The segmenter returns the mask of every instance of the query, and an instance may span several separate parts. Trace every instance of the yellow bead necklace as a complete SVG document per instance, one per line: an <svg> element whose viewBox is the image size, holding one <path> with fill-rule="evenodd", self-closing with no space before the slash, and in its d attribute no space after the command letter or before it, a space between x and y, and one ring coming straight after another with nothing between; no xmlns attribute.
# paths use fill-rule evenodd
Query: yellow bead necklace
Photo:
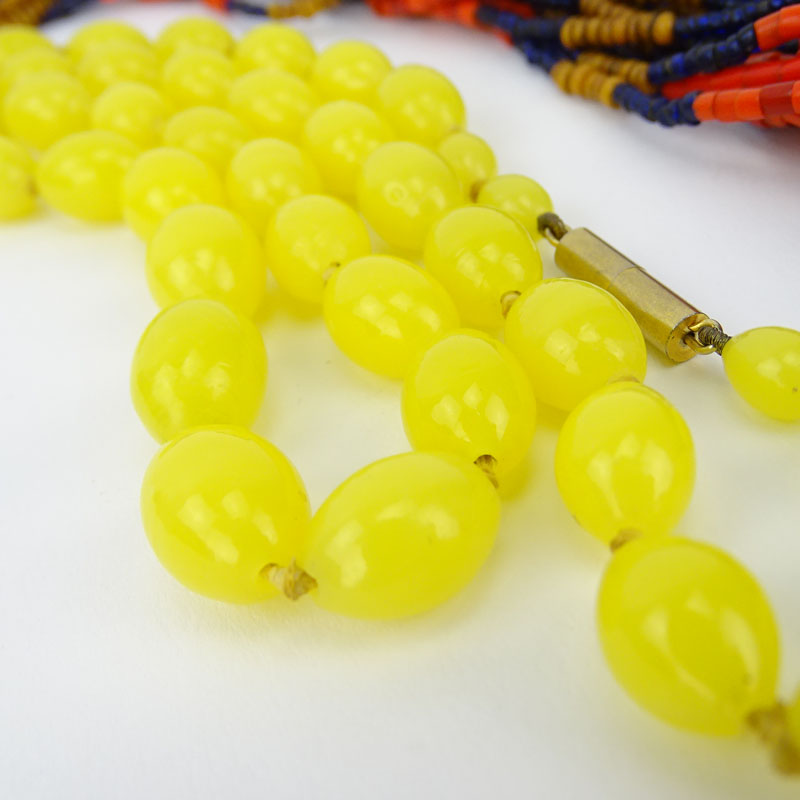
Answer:
<svg viewBox="0 0 800 800"><path fill-rule="evenodd" d="M116 22L88 24L60 54L35 30L0 28L0 79L5 87L0 144L0 219L30 214L38 193L55 209L85 221L123 220L148 243L146 276L161 311L146 329L134 355L130 384L136 412L161 447L145 474L140 503L147 537L166 570L195 592L226 602L250 604L283 594L294 601L307 595L326 610L354 617L388 619L426 612L465 588L490 554L501 516L497 486L523 461L535 433L537 401L569 413L558 440L555 464L559 492L578 522L614 552L599 590L598 625L605 657L620 684L643 708L675 726L710 735L733 735L748 725L760 733L783 772L800 772L800 694L789 707L776 700L779 653L777 626L765 595L749 572L717 548L673 535L693 491L695 465L692 437L680 414L663 396L643 385L647 363L645 337L674 362L712 351L721 353L730 382L748 403L777 420L800 421L800 332L781 328L759 328L731 338L718 325L586 229L567 229L543 188L523 175L497 175L494 154L484 141L465 130L464 102L448 78L425 66L392 67L382 52L364 42L339 42L318 55L303 34L282 25L258 26L237 43L218 22L184 19L167 28L152 46L135 28ZM263 302L267 266L286 295L320 310L336 346L363 368L402 380L402 417L413 451L370 464L342 483L312 516L303 483L287 457L251 430L267 384L267 358L261 334L251 319ZM544 280L536 240L544 236L555 246L555 261L573 277ZM391 253L374 253L372 229Z"/></svg>

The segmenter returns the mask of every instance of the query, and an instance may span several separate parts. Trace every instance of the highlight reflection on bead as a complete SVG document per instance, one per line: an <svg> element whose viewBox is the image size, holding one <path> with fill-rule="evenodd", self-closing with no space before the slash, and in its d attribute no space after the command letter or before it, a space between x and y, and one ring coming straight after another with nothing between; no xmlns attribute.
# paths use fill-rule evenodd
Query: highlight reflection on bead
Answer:
<svg viewBox="0 0 800 800"><path fill-rule="evenodd" d="M421 145L401 141L387 143L374 150L365 160L357 188L358 207L378 234L389 243L407 251L421 251L427 233L434 221L444 212L465 202L454 173L438 155Z"/></svg>
<svg viewBox="0 0 800 800"><path fill-rule="evenodd" d="M221 303L206 299L194 299L172 305L156 316L142 335L134 355L131 371L131 392L134 406L142 422L157 441L164 442L194 427L213 424L251 425L257 415L264 395L267 373L267 358L261 334L250 320Z"/></svg>
<svg viewBox="0 0 800 800"><path fill-rule="evenodd" d="M278 71L272 68L263 68L248 73L238 78L231 87L227 102L229 110L258 135L294 141L298 140L307 119L320 103L319 99L308 85L294 74Z"/></svg>
<svg viewBox="0 0 800 800"><path fill-rule="evenodd" d="M750 711L769 707L774 704L779 652L778 635L774 616L758 583L739 563L715 547L679 537L643 537L622 546L613 556L601 583L598 604L598 624L604 653L614 675L625 690L649 712L674 726L709 735L729 736L739 734Z"/></svg>
<svg viewBox="0 0 800 800"><path fill-rule="evenodd" d="M377 109L397 133L400 139L418 142L433 148L448 134L463 127L466 117L463 101L456 87L441 73L430 67L418 65L404 65L390 72L377 88Z"/></svg>
<svg viewBox="0 0 800 800"><path fill-rule="evenodd" d="M356 259L335 272L326 285L323 300L323 314L329 333L340 349L352 360L371 371L397 378L404 376L414 357L442 333L458 326L458 316L454 304L442 286L426 272L409 262L390 256L372 255Z"/></svg>
<svg viewBox="0 0 800 800"><path fill-rule="evenodd" d="M220 301L251 317L259 307L264 295L266 271L264 253L259 239L247 223L231 210L208 204L192 204L175 210L162 221L148 245L146 271L147 283L154 298L162 308L189 298L206 298Z"/></svg>
<svg viewBox="0 0 800 800"><path fill-rule="evenodd" d="M646 370L646 349L641 330L631 315L612 295L595 285L568 278L544 280L530 288L512 304L504 329L506 343L519 359L530 376L538 400L564 410L571 410L585 397L612 381L628 378L643 380Z"/></svg>
<svg viewBox="0 0 800 800"><path fill-rule="evenodd" d="M478 331L462 329L443 335L420 355L407 374L403 390L402 405L404 426L412 446L418 450L444 451L459 454L472 463L482 456L490 456L495 460L497 474L502 475L514 468L525 456L532 440L536 422L536 402L527 376L511 352L497 340Z"/></svg>
<svg viewBox="0 0 800 800"><path fill-rule="evenodd" d="M370 108L360 103L348 100L340 100L324 104L314 111L305 123L303 138L304 146L320 172L328 190L347 199L355 197L362 166L367 157L381 145L391 141L392 132L388 125Z"/></svg>
<svg viewBox="0 0 800 800"><path fill-rule="evenodd" d="M489 554L495 539L500 510L497 494L482 472L460 456L426 453L408 453L384 459L361 469L333 491L314 516L300 560L301 565L318 583L313 599L325 609L349 616L384 619L408 616L432 609L462 589L469 582Z"/></svg>
<svg viewBox="0 0 800 800"><path fill-rule="evenodd" d="M37 166L37 184L44 199L53 207L65 214L88 221L114 221L122 218L121 189L123 178L141 152L137 146L120 134L107 131L94 130L72 134L63 138L47 150Z"/></svg>
<svg viewBox="0 0 800 800"><path fill-rule="evenodd" d="M541 238L537 222L539 215L553 210L551 199L543 187L527 176L512 174L505 174L489 178L480 188L477 197L477 202L504 212L520 223L534 240Z"/></svg>
<svg viewBox="0 0 800 800"><path fill-rule="evenodd" d="M162 95L153 87L145 84L128 81L121 81L105 89L94 101L91 112L92 128L110 131L125 136L144 149L160 145L165 124L172 110Z"/></svg>
<svg viewBox="0 0 800 800"><path fill-rule="evenodd" d="M290 462L275 446L243 428L219 426L193 430L170 442L157 453L146 472L141 493L142 516L148 539L160 561L175 578L192 590L212 598L235 603L254 603L277 595L277 590L266 577L267 567L288 565L300 548L311 514L302 482Z"/></svg>
<svg viewBox="0 0 800 800"><path fill-rule="evenodd" d="M222 187L215 173L203 161L189 153L172 147L160 147L145 152L135 161L125 176L122 187L123 213L126 222L142 239L149 240L163 220L176 209L197 203L220 204L223 196Z"/></svg>
<svg viewBox="0 0 800 800"><path fill-rule="evenodd" d="M657 392L636 382L622 381L610 385L590 395L570 413L560 433L556 452L555 469L559 491L567 507L582 527L607 544L625 530L649 535L670 533L681 517L691 498L695 475L694 447L688 427L676 409Z"/></svg>
<svg viewBox="0 0 800 800"><path fill-rule="evenodd" d="M373 45L360 41L340 41L331 45L321 52L314 64L310 78L311 84L321 97L327 100L345 99L370 104L374 101L377 88L383 79L391 71L391 64L385 55Z"/></svg>
<svg viewBox="0 0 800 800"><path fill-rule="evenodd" d="M91 96L77 79L65 73L40 73L28 77L11 87L3 99L2 104L4 126L12 138L29 147L43 151L66 135L88 128L91 103Z"/></svg>
<svg viewBox="0 0 800 800"><path fill-rule="evenodd" d="M320 191L321 183L318 173L308 156L292 144L275 138L263 138L249 142L237 152L231 161L226 174L226 189L232 206L250 223L254 230L263 235L273 213L285 202L299 196Z"/></svg>
<svg viewBox="0 0 800 800"><path fill-rule="evenodd" d="M282 288L295 298L305 302L321 304L326 281L335 270L356 259L367 255L371 249L369 233L362 219L350 206L333 197L310 194L288 201L274 214L268 226L265 239L267 262L271 271Z"/></svg>
<svg viewBox="0 0 800 800"><path fill-rule="evenodd" d="M426 268L439 279L452 296L465 322L480 327L495 329L501 326L504 320L503 298L512 292L521 293L542 279L542 260L531 239L522 226L510 217L494 209L477 206L465 206L448 212L435 222L427 234L423 255Z"/></svg>
<svg viewBox="0 0 800 800"><path fill-rule="evenodd" d="M751 330L733 337L724 347L722 355L727 376L738 394L755 408L770 417L784 421L800 421L800 331L777 327L765 327Z"/></svg>

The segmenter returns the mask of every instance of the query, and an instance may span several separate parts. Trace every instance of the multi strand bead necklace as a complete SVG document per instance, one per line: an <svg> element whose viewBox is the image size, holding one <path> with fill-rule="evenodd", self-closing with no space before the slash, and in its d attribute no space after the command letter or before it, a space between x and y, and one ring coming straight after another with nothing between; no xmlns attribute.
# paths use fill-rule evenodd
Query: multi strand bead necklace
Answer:
<svg viewBox="0 0 800 800"><path fill-rule="evenodd" d="M780 659L777 626L765 594L746 569L716 547L673 535L693 490L695 463L691 434L676 408L644 383L647 360L644 336L672 362L718 352L733 386L754 408L788 423L800 421L800 331L761 327L730 338L721 327L589 231L569 228L554 212L546 190L524 175L496 175L495 157L485 141L466 131L462 97L446 77L424 66L393 67L380 51L365 42L338 42L318 55L300 32L280 25L259 26L235 43L226 29L212 20L188 18L166 28L154 43L119 21L89 24L60 51L32 27L0 28L3 136L0 140L0 217L11 219L33 211L37 191L53 208L82 220L122 219L148 243L146 279L161 310L143 334L133 359L131 389L137 414L161 447L146 472L140 500L145 530L159 561L185 586L208 597L237 604L308 595L330 612L365 618L398 618L430 610L464 588L491 552L501 514L497 488L524 458L534 436L537 402L569 412L559 438L554 467L563 501L581 525L613 551L597 601L599 634L607 662L621 685L644 709L675 726L710 735L733 735L750 725L768 743L779 770L800 771L800 694L787 706L775 698ZM249 430L262 402L268 372L264 342L251 317L263 301L267 266L286 295L320 309L331 337L347 356L370 371L402 379L402 414L412 451L370 464L342 483L312 516L301 478L280 450ZM544 280L536 241L544 236L555 246L555 261L572 277ZM375 252L365 220L390 247L422 262Z"/></svg>
<svg viewBox="0 0 800 800"><path fill-rule="evenodd" d="M494 32L518 48L529 62L547 71L561 90L628 111L666 126L693 125L712 120L727 122L745 121L771 127L800 126L800 5L790 0L633 0L629 3L607 0L365 0L376 14L444 19ZM290 0L266 4L237 0L205 0L212 8L277 18L309 16L337 5L339 0ZM94 0L40 0L36 1L0 0L0 21L39 22L66 16Z"/></svg>

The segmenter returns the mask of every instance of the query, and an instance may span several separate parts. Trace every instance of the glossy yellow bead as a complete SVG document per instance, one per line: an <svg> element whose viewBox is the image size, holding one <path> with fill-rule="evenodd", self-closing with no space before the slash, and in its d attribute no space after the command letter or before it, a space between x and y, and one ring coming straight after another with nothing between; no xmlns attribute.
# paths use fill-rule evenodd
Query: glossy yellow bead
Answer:
<svg viewBox="0 0 800 800"><path fill-rule="evenodd" d="M258 233L264 232L274 211L285 202L298 196L319 192L321 188L320 178L310 158L295 146L279 139L255 139L240 149L231 161L226 178L227 191L233 207L247 219Z"/></svg>
<svg viewBox="0 0 800 800"><path fill-rule="evenodd" d="M434 147L447 135L463 127L466 119L463 101L457 89L443 74L429 67L416 65L407 65L395 69L384 78L377 90L377 108L401 138L422 143Z"/></svg>
<svg viewBox="0 0 800 800"><path fill-rule="evenodd" d="M640 383L621 381L605 387L590 395L572 411L561 430L556 451L555 468L557 483L564 503L580 525L603 542L609 543L622 531L636 531L648 535L672 533L691 499L695 473L694 447L689 429L677 410L660 394Z"/></svg>
<svg viewBox="0 0 800 800"><path fill-rule="evenodd" d="M106 131L85 131L65 137L48 149L39 162L37 170L37 185L42 196L52 207L65 214L87 221L102 222L119 220L122 216L121 189L123 178L140 153L140 149L132 142L119 134Z"/></svg>
<svg viewBox="0 0 800 800"><path fill-rule="evenodd" d="M178 109L202 105L207 106L224 106L235 77L233 64L222 54L215 50L198 47L179 51L170 57L163 66L161 77L161 87L164 93Z"/></svg>
<svg viewBox="0 0 800 800"><path fill-rule="evenodd" d="M89 126L89 117L91 97L78 80L66 74L55 72L33 74L20 80L7 92L3 101L3 117L5 128L11 137L32 148L43 150L66 135L85 129Z"/></svg>
<svg viewBox="0 0 800 800"><path fill-rule="evenodd" d="M132 81L156 86L159 79L160 67L157 57L149 47L138 44L119 41L98 45L89 49L78 63L76 70L77 76L91 93L96 96L109 87L121 81Z"/></svg>
<svg viewBox="0 0 800 800"><path fill-rule="evenodd" d="M537 400L560 409L570 410L586 397L611 382L623 379L643 380L646 372L646 348L641 331L630 313L608 292L589 283L566 278L545 280L530 288L513 303L507 318L505 330L505 342L519 359L531 379Z"/></svg>
<svg viewBox="0 0 800 800"><path fill-rule="evenodd" d="M266 387L267 359L261 334L250 320L222 303L204 299L192 299L169 307L157 315L142 335L134 356L131 373L131 390L134 406L142 422L154 438L161 442L173 439L182 432L200 426L219 423L249 426L258 414Z"/></svg>
<svg viewBox="0 0 800 800"><path fill-rule="evenodd" d="M364 161L377 147L390 141L393 136L391 129L373 110L362 104L346 100L325 103L314 111L305 123L303 137L304 146L314 161L329 191L348 199L355 198L357 185Z"/></svg>
<svg viewBox="0 0 800 800"><path fill-rule="evenodd" d="M163 147L144 152L132 165L123 182L123 209L125 221L141 237L146 240L152 236L163 219L177 208L198 203L221 204L223 200L222 188L216 175L204 162L190 153L175 148Z"/></svg>
<svg viewBox="0 0 800 800"><path fill-rule="evenodd" d="M323 313L328 330L336 345L353 361L376 373L398 378L406 374L416 355L426 348L441 334L458 326L458 315L452 300L440 284L426 272L409 262L391 256L371 255L352 261L335 272L326 285L323 298Z"/></svg>
<svg viewBox="0 0 800 800"><path fill-rule="evenodd" d="M86 53L98 46L134 44L145 47L150 47L148 41L144 34L134 27L126 23L115 20L100 20L83 26L74 34L67 47L67 51L74 64L79 63Z"/></svg>
<svg viewBox="0 0 800 800"><path fill-rule="evenodd" d="M469 583L489 555L496 536L500 511L497 494L480 470L460 457L446 454L412 453L394 456L371 464L349 478L332 493L313 517L300 563L319 583L313 596L318 605L330 611L358 618L399 618L428 611L452 597Z"/></svg>
<svg viewBox="0 0 800 800"><path fill-rule="evenodd" d="M535 181L522 175L508 174L489 178L478 191L477 200L479 204L499 209L518 221L528 232L535 241L543 235L538 230L537 221L540 214L553 211L552 202L547 192Z"/></svg>
<svg viewBox="0 0 800 800"><path fill-rule="evenodd" d="M318 57L314 64L311 74L311 83L319 95L326 100L346 99L368 104L374 101L378 86L391 70L391 64L387 57L376 47L364 41L341 41L327 47Z"/></svg>
<svg viewBox="0 0 800 800"><path fill-rule="evenodd" d="M278 24L259 25L247 33L236 45L234 53L234 60L239 72L243 73L260 68L269 68L289 72L304 78L309 75L315 58L314 49L307 37L290 26Z"/></svg>
<svg viewBox="0 0 800 800"><path fill-rule="evenodd" d="M232 113L261 136L281 138L292 141L299 139L306 120L319 104L319 98L304 81L290 73L268 68L262 68L240 76L232 85L228 99L228 106Z"/></svg>
<svg viewBox="0 0 800 800"><path fill-rule="evenodd" d="M240 217L227 209L211 205L196 204L179 208L164 218L148 244L146 276L151 293L162 308L184 299L200 297L220 301L249 316L253 315L263 300L266 271L263 249L256 234Z"/></svg>
<svg viewBox="0 0 800 800"><path fill-rule="evenodd" d="M390 244L407 251L420 252L428 230L440 215L463 202L463 197L456 177L444 161L432 151L418 144L407 142L391 142L377 148L365 160L357 189L358 207L378 234Z"/></svg>
<svg viewBox="0 0 800 800"><path fill-rule="evenodd" d="M725 345L722 355L726 373L733 387L746 402L769 417L784 421L800 421L800 331L778 327L764 327L750 330L734 337Z"/></svg>
<svg viewBox="0 0 800 800"><path fill-rule="evenodd" d="M18 53L31 49L44 47L55 49L50 41L33 26L22 24L3 24L0 28L0 65L4 64L7 59Z"/></svg>
<svg viewBox="0 0 800 800"><path fill-rule="evenodd" d="M186 150L200 158L220 174L224 175L233 157L254 135L243 123L230 113L218 108L197 106L175 114L165 126L163 137L165 144Z"/></svg>
<svg viewBox="0 0 800 800"><path fill-rule="evenodd" d="M265 245L268 266L279 284L287 293L302 301L321 305L326 280L333 271L355 259L369 254L371 250L369 233L363 221L352 208L340 200L322 195L307 195L287 202L277 210L270 221L266 234Z"/></svg>
<svg viewBox="0 0 800 800"><path fill-rule="evenodd" d="M488 144L482 139L474 134L464 131L458 131L445 137L438 145L437 152L451 168L457 177L466 196L471 199L475 199L481 186L490 178L494 176L497 168L495 156Z"/></svg>
<svg viewBox="0 0 800 800"><path fill-rule="evenodd" d="M461 329L444 335L420 355L405 377L402 400L402 411L405 430L411 444L417 450L445 451L460 455L473 463L479 456L490 455L496 460L497 475L505 475L523 460L531 444L536 425L536 402L527 376L512 353L498 341L478 331Z"/></svg>
<svg viewBox="0 0 800 800"><path fill-rule="evenodd" d="M185 49L198 47L211 49L223 54L227 54L232 50L234 42L233 38L225 26L214 20L207 17L183 17L167 25L157 37L154 44L157 53L161 59L165 61L175 53Z"/></svg>
<svg viewBox="0 0 800 800"><path fill-rule="evenodd" d="M450 211L432 226L426 238L423 256L425 266L449 290L464 321L477 327L498 328L504 323L503 298L511 292L522 292L542 279L542 260L530 237L518 223L508 216L494 209L477 206L467 206Z"/></svg>
<svg viewBox="0 0 800 800"><path fill-rule="evenodd" d="M155 88L142 83L123 81L108 87L95 99L91 112L91 123L93 128L117 133L126 137L143 148L152 148L161 142L165 124L173 108Z"/></svg>
<svg viewBox="0 0 800 800"><path fill-rule="evenodd" d="M605 656L617 680L633 699L655 716L677 727L709 735L735 735L741 731L748 712L773 705L779 654L778 634L770 606L754 577L731 557L712 546L676 537L646 537L626 544L614 554L601 583L598 604L598 626Z"/></svg>
<svg viewBox="0 0 800 800"><path fill-rule="evenodd" d="M223 426L193 430L170 442L157 453L145 474L141 497L142 516L147 537L161 563L176 579L198 594L233 603L254 603L273 597L278 593L264 573L271 564L288 565L301 545L309 523L309 505L302 482L289 460L272 444L242 428Z"/></svg>
<svg viewBox="0 0 800 800"><path fill-rule="evenodd" d="M32 213L36 206L36 199L34 175L35 164L25 148L16 142L4 136L0 136L0 220L9 220L19 218Z"/></svg>
<svg viewBox="0 0 800 800"><path fill-rule="evenodd" d="M0 61L0 96L4 95L15 82L28 76L44 72L56 72L69 73L70 65L68 60L51 46L38 46L23 50L10 56L4 60Z"/></svg>

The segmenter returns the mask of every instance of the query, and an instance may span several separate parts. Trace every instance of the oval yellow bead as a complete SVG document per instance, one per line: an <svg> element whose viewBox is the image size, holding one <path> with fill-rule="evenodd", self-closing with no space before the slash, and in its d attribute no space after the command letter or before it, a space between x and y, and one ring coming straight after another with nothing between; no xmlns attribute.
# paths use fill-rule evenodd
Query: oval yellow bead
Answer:
<svg viewBox="0 0 800 800"><path fill-rule="evenodd" d="M308 303L321 304L326 280L333 271L355 259L370 254L371 244L368 230L359 215L349 206L340 200L322 195L306 195L287 202L274 214L268 226L265 245L268 266L281 287L295 298Z"/></svg>
<svg viewBox="0 0 800 800"><path fill-rule="evenodd" d="M417 65L406 65L395 69L384 78L377 90L377 108L402 139L419 142L434 147L447 135L464 126L466 117L463 101L456 87L442 74L433 68Z"/></svg>
<svg viewBox="0 0 800 800"><path fill-rule="evenodd" d="M381 82L391 70L391 64L387 57L375 46L363 41L340 41L329 46L320 54L314 64L311 74L311 84L321 97L327 100L345 99L369 104L374 101L377 88Z"/></svg>
<svg viewBox="0 0 800 800"><path fill-rule="evenodd" d="M198 426L221 423L249 426L257 416L265 390L267 373L267 359L262 337L252 321L222 304L211 300L195 299L176 304L159 313L144 332L136 349L131 370L131 390L134 406L144 425L157 441L168 441L184 431Z"/></svg>
<svg viewBox="0 0 800 800"><path fill-rule="evenodd" d="M517 220L528 232L534 240L541 238L537 221L540 214L553 211L552 202L547 192L535 181L525 176L514 174L507 174L489 178L478 191L477 202L500 210Z"/></svg>
<svg viewBox="0 0 800 800"><path fill-rule="evenodd" d="M526 231L510 217L494 209L477 206L467 206L449 211L431 227L425 242L423 260L427 269L439 279L452 296L463 319L469 324L492 329L500 326L504 323L503 300L510 292L522 292L542 279L542 259Z"/></svg>
<svg viewBox="0 0 800 800"><path fill-rule="evenodd" d="M48 149L39 162L37 169L37 184L42 197L53 207L63 213L86 221L99 222L120 220L122 216L121 199L121 185L127 171L140 153L139 148L129 140L118 134L106 131L86 131L65 137Z"/></svg>
<svg viewBox="0 0 800 800"><path fill-rule="evenodd" d="M179 110L196 106L224 106L235 77L235 71L231 62L221 53L213 49L197 47L179 50L167 60L162 69L161 78L161 88Z"/></svg>
<svg viewBox="0 0 800 800"><path fill-rule="evenodd" d="M225 26L215 20L204 17L183 17L171 23L164 28L155 40L155 50L164 62L176 52L197 47L208 48L223 54L229 53L233 47L234 41L232 36Z"/></svg>
<svg viewBox="0 0 800 800"><path fill-rule="evenodd" d="M89 125L91 98L85 88L73 76L57 72L42 72L25 77L13 85L3 99L3 119L5 128L11 137L31 148L44 150L68 134L86 129Z"/></svg>
<svg viewBox="0 0 800 800"><path fill-rule="evenodd" d="M420 145L409 142L390 142L377 148L365 160L357 189L358 207L378 234L390 244L407 251L421 251L427 233L434 221L443 213L465 202L457 179L445 162L434 152Z"/></svg>
<svg viewBox="0 0 800 800"><path fill-rule="evenodd" d="M581 526L602 541L609 543L622 531L635 531L649 535L670 533L681 518L691 498L695 474L694 447L689 429L677 410L660 394L638 383L622 381L603 388L588 397L572 411L561 430L556 451L555 470L559 490L566 506Z"/></svg>
<svg viewBox="0 0 800 800"><path fill-rule="evenodd" d="M220 301L248 316L253 315L260 305L264 295L266 271L263 249L257 236L240 217L227 209L212 205L196 204L177 209L163 220L148 244L146 276L151 293L162 308L185 299L200 297Z"/></svg>
<svg viewBox="0 0 800 800"><path fill-rule="evenodd" d="M243 73L260 68L267 68L289 72L304 78L310 73L315 57L314 49L307 37L299 31L287 25L277 24L267 24L255 27L239 40L234 52L234 60L239 72Z"/></svg>
<svg viewBox="0 0 800 800"><path fill-rule="evenodd" d="M165 217L178 208L195 203L221 204L223 200L222 186L215 173L202 161L190 153L175 148L161 147L143 153L133 164L123 180L123 210L125 221L141 237L146 240L151 237Z"/></svg>
<svg viewBox="0 0 800 800"><path fill-rule="evenodd" d="M306 194L317 193L321 188L320 178L310 158L293 144L277 139L257 139L248 143L238 151L230 163L226 177L226 186L232 206L245 217L259 234L265 232L268 223L275 210L287 201Z"/></svg>
<svg viewBox="0 0 800 800"><path fill-rule="evenodd" d="M324 104L314 111L306 122L303 135L304 145L317 167L328 190L347 199L355 198L358 180L364 161L375 149L391 140L393 135L391 129L373 110L362 104L347 100L342 100Z"/></svg>
<svg viewBox="0 0 800 800"><path fill-rule="evenodd" d="M339 348L352 360L371 371L392 377L404 377L415 356L442 333L458 327L458 315L451 298L435 279L411 263L392 256L370 255L353 261L335 272L326 285L323 300L323 314L329 333Z"/></svg>
<svg viewBox="0 0 800 800"><path fill-rule="evenodd" d="M10 220L29 215L36 208L36 199L34 175L35 164L26 149L21 145L6 137L0 136L0 220Z"/></svg>
<svg viewBox="0 0 800 800"><path fill-rule="evenodd" d="M403 422L409 441L416 450L440 450L460 455L473 462L481 456L490 455L495 459L497 475L506 474L523 460L532 442L536 421L536 403L528 378L512 353L498 341L480 332L462 329L445 334L422 353L406 375L402 398Z"/></svg>
<svg viewBox="0 0 800 800"><path fill-rule="evenodd" d="M22 24L3 24L0 28L0 64L4 63L9 57L26 50L44 47L55 49L50 41L33 26Z"/></svg>
<svg viewBox="0 0 800 800"><path fill-rule="evenodd" d="M278 594L265 575L265 568L273 564L287 566L300 548L310 517L308 502L302 482L289 460L270 443L242 428L222 426L193 430L166 444L152 460L144 479L141 496L142 517L149 542L164 567L185 586L198 593L219 600L236 603L257 603Z"/></svg>
<svg viewBox="0 0 800 800"><path fill-rule="evenodd" d="M677 537L646 537L628 543L615 553L602 580L598 602L598 626L605 656L618 682L638 703L655 716L679 728L709 735L734 735L740 732L749 712L773 705L779 655L778 633L772 611L757 581L739 563L715 547Z"/></svg>
<svg viewBox="0 0 800 800"><path fill-rule="evenodd" d="M170 115L172 108L155 88L145 84L128 81L123 81L106 88L94 101L91 112L91 123L93 128L113 132L124 136L143 148L151 148L161 143L165 124Z"/></svg>
<svg viewBox="0 0 800 800"><path fill-rule="evenodd" d="M231 112L258 134L265 137L275 137L291 141L298 140L307 119L319 104L319 99L309 86L294 74L268 68L262 68L238 77L231 87L228 99L228 106Z"/></svg>
<svg viewBox="0 0 800 800"><path fill-rule="evenodd" d="M643 380L646 372L646 349L642 333L632 316L614 297L604 290L586 282L565 278L544 281L530 288L513 303L507 318L505 332L505 342L519 359L530 376L537 399L549 405L565 410L573 409L581 400L610 382L628 378Z"/></svg>
<svg viewBox="0 0 800 800"><path fill-rule="evenodd" d="M93 95L98 95L107 88L121 81L132 81L156 86L159 79L159 63L157 57L149 47L138 44L120 41L116 41L97 45L89 49L77 64L76 73L78 77Z"/></svg>
<svg viewBox="0 0 800 800"><path fill-rule="evenodd" d="M254 134L232 114L219 108L197 106L182 111L171 117L164 129L163 138L166 145L183 149L197 156L220 174L224 175L233 157L246 143L254 138Z"/></svg>
<svg viewBox="0 0 800 800"><path fill-rule="evenodd" d="M458 131L445 137L438 145L437 152L448 164L456 175L466 196L472 200L476 199L479 189L487 180L495 175L497 167L494 153L485 141L474 134L464 131Z"/></svg>
<svg viewBox="0 0 800 800"><path fill-rule="evenodd" d="M74 34L67 47L67 51L70 57L76 64L91 50L98 46L133 44L149 48L149 43L144 34L130 24L115 20L100 20L84 25Z"/></svg>
<svg viewBox="0 0 800 800"><path fill-rule="evenodd" d="M494 544L500 511L497 494L480 470L457 456L444 454L408 453L378 461L357 472L335 490L314 515L300 563L319 583L313 596L318 605L333 612L360 618L399 618L423 612L436 607L464 588L483 564Z"/></svg>
<svg viewBox="0 0 800 800"><path fill-rule="evenodd" d="M769 417L784 421L800 421L800 331L778 327L764 327L750 330L734 337L725 345L722 354L726 374L737 393L752 406Z"/></svg>
<svg viewBox="0 0 800 800"><path fill-rule="evenodd" d="M38 46L23 50L10 56L4 60L0 60L0 96L4 95L16 81L41 72L58 72L67 73L71 70L68 60L51 46Z"/></svg>

